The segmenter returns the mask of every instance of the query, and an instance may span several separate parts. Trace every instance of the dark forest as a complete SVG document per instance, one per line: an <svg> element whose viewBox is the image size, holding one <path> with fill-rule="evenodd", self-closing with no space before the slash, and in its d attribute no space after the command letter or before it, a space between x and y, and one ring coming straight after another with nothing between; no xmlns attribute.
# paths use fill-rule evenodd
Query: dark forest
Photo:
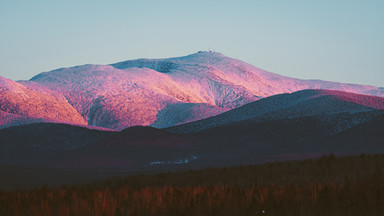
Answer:
<svg viewBox="0 0 384 216"><path fill-rule="evenodd" d="M275 162L266 164L221 168L210 168L202 170L164 173L153 175L142 175L122 177L96 181L82 185L66 185L58 187L46 186L29 190L0 191L0 215L58 215L100 215L106 216L129 215L284 215L304 216L317 215L384 215L384 154L337 157L331 154L317 159L312 159L300 161Z"/></svg>

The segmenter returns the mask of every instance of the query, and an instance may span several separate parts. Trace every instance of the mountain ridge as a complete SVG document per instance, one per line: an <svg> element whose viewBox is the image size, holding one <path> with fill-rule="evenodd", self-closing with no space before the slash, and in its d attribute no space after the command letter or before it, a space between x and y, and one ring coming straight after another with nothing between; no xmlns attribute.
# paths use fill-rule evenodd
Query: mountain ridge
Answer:
<svg viewBox="0 0 384 216"><path fill-rule="evenodd" d="M350 113L364 112L384 109L384 98L375 96L371 96L332 90L307 89L295 92L280 94L258 100L215 116L181 125L167 128L165 130L178 133L188 133L200 131L213 127L219 126L235 122L254 119L256 121L262 121L276 119L286 119L298 117L315 116L321 114L325 114L329 115L335 113L341 113L345 112Z"/></svg>

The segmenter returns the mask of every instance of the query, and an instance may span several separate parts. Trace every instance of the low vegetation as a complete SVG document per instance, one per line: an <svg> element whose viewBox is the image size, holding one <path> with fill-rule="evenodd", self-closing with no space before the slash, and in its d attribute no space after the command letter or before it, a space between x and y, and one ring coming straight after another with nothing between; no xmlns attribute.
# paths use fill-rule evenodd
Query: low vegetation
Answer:
<svg viewBox="0 0 384 216"><path fill-rule="evenodd" d="M206 170L165 173L154 175L144 175L115 178L94 182L84 185L73 185L56 188L47 186L31 190L0 191L0 215L95 215L115 216L120 215L257 215L303 215L307 216L314 215L382 215L384 211L384 155L371 155L349 156L336 158L331 154L318 159L300 161L278 162L265 164L225 168L210 168Z"/></svg>

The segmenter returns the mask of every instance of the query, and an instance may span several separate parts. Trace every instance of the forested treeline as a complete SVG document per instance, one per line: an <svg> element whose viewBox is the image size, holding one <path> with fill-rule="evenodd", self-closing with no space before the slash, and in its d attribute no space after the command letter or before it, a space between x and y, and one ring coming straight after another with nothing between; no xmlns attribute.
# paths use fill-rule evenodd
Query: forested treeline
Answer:
<svg viewBox="0 0 384 216"><path fill-rule="evenodd" d="M336 158L332 154L315 160L279 162L265 164L226 168L210 168L204 170L133 176L122 178L114 178L82 185L74 185L52 188L47 186L32 190L20 190L8 192L0 191L0 215L142 215L292 215L384 215L384 155L370 155L352 156Z"/></svg>

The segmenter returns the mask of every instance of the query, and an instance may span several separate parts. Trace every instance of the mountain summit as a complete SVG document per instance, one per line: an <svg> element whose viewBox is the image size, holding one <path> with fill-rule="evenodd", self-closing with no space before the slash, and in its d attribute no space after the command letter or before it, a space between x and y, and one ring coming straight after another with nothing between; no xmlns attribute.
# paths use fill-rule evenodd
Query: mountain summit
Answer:
<svg viewBox="0 0 384 216"><path fill-rule="evenodd" d="M137 125L148 125L159 128L163 128L194 121L216 115L254 101L277 94L294 92L305 89L329 89L384 97L384 89L378 87L313 80L304 80L287 77L265 71L239 60L233 59L216 52L200 52L183 57L160 59L143 59L131 60L108 65L85 65L67 68L63 68L39 74L28 81L15 82L0 80L0 93L10 95L2 98L0 106L3 115L20 115L32 121L49 119L76 124L84 124L120 130L127 127ZM53 112L49 107L56 103L64 104L62 109L69 111L64 116L72 116L67 118L54 118L61 115L61 111L52 115L39 115L33 112L20 112L10 107L21 106L24 100L13 100L21 89L26 89L39 94L39 102L30 104L24 109L39 110L49 113ZM2 122L3 127L16 123L11 121Z"/></svg>

